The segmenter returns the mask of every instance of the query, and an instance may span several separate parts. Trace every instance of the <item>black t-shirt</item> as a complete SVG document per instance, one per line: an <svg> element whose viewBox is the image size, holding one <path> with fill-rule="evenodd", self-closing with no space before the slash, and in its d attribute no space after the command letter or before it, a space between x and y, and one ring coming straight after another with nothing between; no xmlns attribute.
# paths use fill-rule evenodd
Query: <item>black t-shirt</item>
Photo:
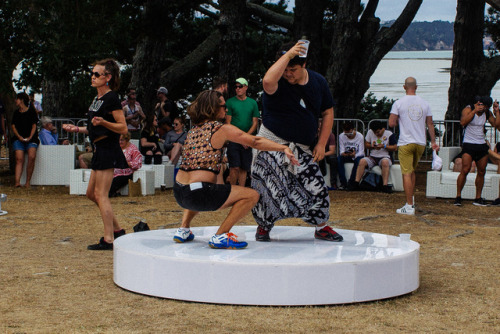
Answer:
<svg viewBox="0 0 500 334"><path fill-rule="evenodd" d="M313 71L307 69L309 76L309 80L306 85L292 84L282 78L278 81L278 89L274 94L270 95L266 93L263 94L263 106L262 119L264 126L283 139L306 145L312 145L316 139L318 128L318 120L321 116L322 112L334 106L334 102L325 78Z"/></svg>
<svg viewBox="0 0 500 334"><path fill-rule="evenodd" d="M37 125L38 121L38 117L36 111L31 105L26 112L22 113L18 110L14 112L12 120L12 125L14 125L18 133L21 137L26 138L30 136L32 129L33 124ZM33 136L29 142L32 143L39 143L38 135L38 131L36 129ZM13 140L18 140L18 138L13 135Z"/></svg>
<svg viewBox="0 0 500 334"><path fill-rule="evenodd" d="M159 133L158 135L157 131L151 132L150 130L144 129L141 133L141 138L140 143L142 140L142 138L146 138L147 143L148 142L157 144L157 148L154 151L158 150L159 146ZM141 153L149 150L153 150L152 147L145 147L143 148L141 144L140 147Z"/></svg>
<svg viewBox="0 0 500 334"><path fill-rule="evenodd" d="M122 110L121 104L119 99L117 93L113 91L109 91L100 98L95 97L92 103L89 108L88 115L87 128L89 132L89 135L91 142L100 137L107 136L109 139L119 141L120 134L112 131L108 129L103 126L93 126L91 120L95 117L101 117L105 120L113 123L117 123L116 122L112 114L113 110Z"/></svg>

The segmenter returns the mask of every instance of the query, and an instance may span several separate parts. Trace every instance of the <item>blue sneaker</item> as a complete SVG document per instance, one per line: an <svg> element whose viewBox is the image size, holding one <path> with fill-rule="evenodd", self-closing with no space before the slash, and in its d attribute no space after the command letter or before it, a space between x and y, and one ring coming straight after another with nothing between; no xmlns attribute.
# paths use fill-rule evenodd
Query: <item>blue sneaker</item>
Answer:
<svg viewBox="0 0 500 334"><path fill-rule="evenodd" d="M228 232L230 233L225 233L218 235L216 235L212 236L209 242L209 246L212 248L221 249L242 249L246 247L247 247L248 243L246 242L240 242L237 240L237 236L235 234Z"/></svg>
<svg viewBox="0 0 500 334"><path fill-rule="evenodd" d="M174 241L178 243L182 243L186 242L191 241L194 239L194 234L190 231L192 230L182 230L179 228L176 232L173 238Z"/></svg>

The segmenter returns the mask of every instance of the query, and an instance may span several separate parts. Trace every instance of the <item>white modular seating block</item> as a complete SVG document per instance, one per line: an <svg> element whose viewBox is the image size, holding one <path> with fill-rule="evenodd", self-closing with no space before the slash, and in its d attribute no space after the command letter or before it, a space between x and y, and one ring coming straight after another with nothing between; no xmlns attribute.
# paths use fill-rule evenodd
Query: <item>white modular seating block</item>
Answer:
<svg viewBox="0 0 500 334"><path fill-rule="evenodd" d="M135 171L133 175L133 182L137 182L138 179L141 179L141 192L143 196L150 195L155 195L155 174L153 170L144 170L138 169L140 170ZM125 185L120 191L120 195L128 195L129 192L128 185Z"/></svg>
<svg viewBox="0 0 500 334"><path fill-rule="evenodd" d="M164 184L165 184L167 188L173 188L174 182L174 172L175 166L169 162L165 164L164 163L165 169L165 177Z"/></svg>
<svg viewBox="0 0 500 334"><path fill-rule="evenodd" d="M39 145L36 156L34 169L31 181L31 185L70 185L70 170L75 169L75 146L69 145ZM26 181L27 154L25 154L25 161L21 178L21 182L23 185Z"/></svg>
<svg viewBox="0 0 500 334"><path fill-rule="evenodd" d="M461 147L442 147L438 153L444 163L441 171L431 171L427 172L426 196L432 198L455 198L457 194L457 179L460 173L452 171L453 165L452 160L460 151ZM500 174L497 174L497 166L492 164L488 164L485 176L482 196L487 200L493 200L499 197L499 192ZM460 196L464 199L475 199L476 190L475 183L476 173L469 173L466 178L466 182Z"/></svg>
<svg viewBox="0 0 500 334"><path fill-rule="evenodd" d="M85 195L88 186L91 170L92 169L74 169L70 171L70 195Z"/></svg>
<svg viewBox="0 0 500 334"><path fill-rule="evenodd" d="M138 170L150 170L154 171L154 187L157 189L161 187L161 185L166 185L167 188L173 188L173 179L174 167L170 162L165 162L165 164L157 165L144 165Z"/></svg>
<svg viewBox="0 0 500 334"><path fill-rule="evenodd" d="M419 288L419 243L412 241L402 242L399 237L361 231L335 229L345 238L340 243L314 239L314 227L276 226L271 233L271 243L255 242L255 226L236 226L231 231L249 243L247 249L237 250L212 249L208 245L208 240L218 230L217 226L191 228L196 238L191 242L180 244L172 240L176 229L155 230L138 233L128 234L116 240L114 244L114 282L120 287L138 293L165 298L199 302L247 305L317 305L361 302L393 297L409 293ZM319 289L315 282L326 283L334 289Z"/></svg>

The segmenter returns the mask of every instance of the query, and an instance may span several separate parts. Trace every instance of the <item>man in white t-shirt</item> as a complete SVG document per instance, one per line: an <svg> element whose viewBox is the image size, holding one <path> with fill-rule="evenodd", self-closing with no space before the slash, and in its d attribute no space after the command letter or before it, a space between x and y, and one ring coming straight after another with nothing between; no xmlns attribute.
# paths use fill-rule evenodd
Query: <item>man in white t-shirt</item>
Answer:
<svg viewBox="0 0 500 334"><path fill-rule="evenodd" d="M377 165L382 169L382 180L383 182L382 191L388 193L392 193L392 186L388 186L390 168L392 164L392 152L397 151L397 141L395 135L390 131L385 129L385 125L379 121L375 121L370 124L370 129L365 137L365 148L370 150L369 156L360 160L356 173L356 178L353 187L358 188L361 180L366 170L370 170Z"/></svg>
<svg viewBox="0 0 500 334"><path fill-rule="evenodd" d="M359 162L364 156L364 140L363 135L356 131L352 122L346 122L343 126L343 132L339 136L339 147L338 168L338 172L340 181L340 185L339 189L350 189L354 190L354 182ZM354 164L349 181L347 183L344 164L348 162L353 162Z"/></svg>
<svg viewBox="0 0 500 334"><path fill-rule="evenodd" d="M432 119L432 114L428 103L420 97L416 95L417 85L416 79L412 77L407 77L403 86L407 95L393 103L389 119L389 127L394 127L399 124L400 134L397 146L403 180L403 186L406 197L406 204L401 208L395 211L402 214L415 215L414 193L416 181L416 177L415 170L426 146L426 124L430 135L432 149L437 151L439 148L435 141L434 125Z"/></svg>

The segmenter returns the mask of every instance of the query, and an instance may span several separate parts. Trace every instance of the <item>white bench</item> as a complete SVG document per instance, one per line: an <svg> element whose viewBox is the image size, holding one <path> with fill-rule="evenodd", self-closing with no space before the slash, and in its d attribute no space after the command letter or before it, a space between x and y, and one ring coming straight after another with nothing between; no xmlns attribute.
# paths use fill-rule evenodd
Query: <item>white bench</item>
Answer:
<svg viewBox="0 0 500 334"><path fill-rule="evenodd" d="M393 164L390 168L389 178L388 183L393 185L393 191L404 191L402 178L401 169L399 164ZM354 164L355 163L344 163L346 179L348 180L350 178ZM378 166L376 166L368 172L377 174L382 176L382 169ZM331 187L330 180L330 169L327 163L327 175L325 176L325 180L328 186ZM337 176L337 184L341 183Z"/></svg>
<svg viewBox="0 0 500 334"><path fill-rule="evenodd" d="M85 195L87 190L88 185L91 171L90 169L75 169L70 171L70 195ZM143 196L155 194L155 189L154 185L155 177L153 170L137 170L133 175L133 180L135 183L139 179L141 179L141 192ZM128 184L119 191L123 195L128 195Z"/></svg>
<svg viewBox="0 0 500 334"><path fill-rule="evenodd" d="M453 172L453 164L452 159L461 151L461 147L442 147L438 154L441 158L443 162L442 171L431 171L427 172L427 177L426 196L430 198L455 198L457 194L457 179L460 173L458 172ZM488 200L493 200L499 197L499 192L500 174L496 174L498 166L493 164L488 164L487 166L482 194L482 197ZM475 199L476 188L475 183L476 173L468 173L465 185L460 196L464 199Z"/></svg>
<svg viewBox="0 0 500 334"><path fill-rule="evenodd" d="M70 185L70 171L75 168L75 146L71 145L39 145L37 150L34 169L30 183L32 185ZM26 170L28 159L27 154L25 154L25 160L23 170L21 177L21 182L23 185L26 181Z"/></svg>
<svg viewBox="0 0 500 334"><path fill-rule="evenodd" d="M169 162L165 162L164 164L158 165L144 165L138 170L150 170L154 171L154 187L158 189L162 185L166 185L166 188L172 188L174 180L174 166Z"/></svg>

